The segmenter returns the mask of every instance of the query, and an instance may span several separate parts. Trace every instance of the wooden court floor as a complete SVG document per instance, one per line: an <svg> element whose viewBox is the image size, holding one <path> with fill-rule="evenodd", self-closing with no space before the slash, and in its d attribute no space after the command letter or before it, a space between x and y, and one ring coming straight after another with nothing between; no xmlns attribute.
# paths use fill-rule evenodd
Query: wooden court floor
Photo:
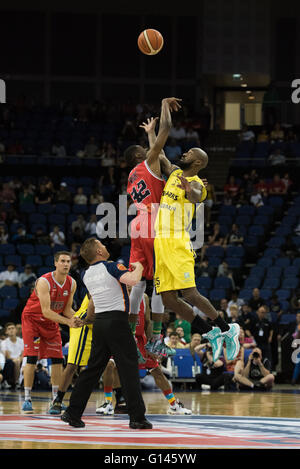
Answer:
<svg viewBox="0 0 300 469"><path fill-rule="evenodd" d="M51 394L47 392L32 392L34 414L29 416L22 415L21 408L23 401L23 391L2 391L0 393L0 449L55 449L90 448L94 449L109 448L142 448L155 447L158 443L162 449L172 447L173 442L164 441L161 437L155 440L151 440L152 431L140 432L128 430L128 416L101 417L96 415L95 409L103 403L104 395L101 390L92 394L83 417L86 424L85 429L74 429L61 421L59 417L47 415ZM168 433L172 437L172 425L180 430L185 439L193 427L198 429L202 421L210 418L213 423L217 421L219 416L226 416L228 423L228 417L239 417L256 418L260 418L260 422L274 422L280 424L292 419L295 425L300 425L300 391L299 386L294 387L279 385L270 392L218 392L204 391L200 392L188 391L175 393L176 397L180 399L193 413L192 417L188 416L167 416L168 403L160 391L143 392L149 420L154 419L153 425L161 435ZM97 433L102 432L103 438L97 441ZM177 447L184 447L183 439L178 442ZM67 393L63 403L67 404L70 393ZM188 444L195 448L198 440ZM300 446L300 431L298 441L292 443ZM185 425L184 429L180 428L181 422ZM147 434L147 440L142 439L141 432L143 437ZM134 432L134 439L132 441L132 432ZM81 432L78 440L79 430Z"/></svg>

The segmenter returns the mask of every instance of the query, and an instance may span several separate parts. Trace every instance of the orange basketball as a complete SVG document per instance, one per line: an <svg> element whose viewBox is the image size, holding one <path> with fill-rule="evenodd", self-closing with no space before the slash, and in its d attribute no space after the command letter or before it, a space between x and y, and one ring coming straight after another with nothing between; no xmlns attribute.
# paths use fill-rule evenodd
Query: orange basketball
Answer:
<svg viewBox="0 0 300 469"><path fill-rule="evenodd" d="M147 55L156 55L162 49L164 42L163 36L162 36L160 32L154 29L146 29L139 35L138 40L138 46L141 52Z"/></svg>

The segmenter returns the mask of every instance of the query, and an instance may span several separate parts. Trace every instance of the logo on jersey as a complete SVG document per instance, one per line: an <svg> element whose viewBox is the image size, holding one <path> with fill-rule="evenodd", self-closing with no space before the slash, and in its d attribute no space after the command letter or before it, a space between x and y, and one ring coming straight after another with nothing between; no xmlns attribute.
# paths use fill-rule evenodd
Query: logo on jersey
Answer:
<svg viewBox="0 0 300 469"><path fill-rule="evenodd" d="M127 270L127 268L122 264L117 264L117 268L120 270Z"/></svg>
<svg viewBox="0 0 300 469"><path fill-rule="evenodd" d="M69 295L69 291L68 290L64 290L63 295L64 296L68 296Z"/></svg>
<svg viewBox="0 0 300 469"><path fill-rule="evenodd" d="M148 196L151 194L150 190L148 189L146 184L144 180L142 179L141 179L132 190L131 194L130 194L132 198L135 202L140 203ZM137 186L137 190L136 188Z"/></svg>

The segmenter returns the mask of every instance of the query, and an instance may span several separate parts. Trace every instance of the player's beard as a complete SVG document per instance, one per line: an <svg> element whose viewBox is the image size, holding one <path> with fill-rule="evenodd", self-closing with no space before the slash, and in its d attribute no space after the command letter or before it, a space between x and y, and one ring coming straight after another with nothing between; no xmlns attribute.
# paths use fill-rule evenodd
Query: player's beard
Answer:
<svg viewBox="0 0 300 469"><path fill-rule="evenodd" d="M194 162L187 162L183 160L179 159L178 158L175 162L174 160L174 164L180 168L180 169L185 170L189 169L193 163Z"/></svg>

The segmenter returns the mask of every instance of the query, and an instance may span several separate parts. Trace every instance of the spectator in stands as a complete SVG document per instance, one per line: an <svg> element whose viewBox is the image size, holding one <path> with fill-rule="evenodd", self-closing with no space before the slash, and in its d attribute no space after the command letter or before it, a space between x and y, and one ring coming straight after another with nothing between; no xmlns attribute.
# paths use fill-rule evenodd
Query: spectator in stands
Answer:
<svg viewBox="0 0 300 469"><path fill-rule="evenodd" d="M42 185L41 183L37 192L36 191L35 199L35 203L39 205L45 204L49 204L53 201L52 200L50 191L46 188L46 185L42 183Z"/></svg>
<svg viewBox="0 0 300 469"><path fill-rule="evenodd" d="M227 262L226 261L222 261L222 263L218 266L217 277L226 277L230 279L231 280L232 288L235 289L235 283L233 278L233 274L231 270L230 270Z"/></svg>
<svg viewBox="0 0 300 469"><path fill-rule="evenodd" d="M42 244L44 245L50 243L50 238L48 234L46 233L45 232L42 228L38 228L34 234L34 238L36 243L38 244Z"/></svg>
<svg viewBox="0 0 300 469"><path fill-rule="evenodd" d="M0 244L7 244L8 242L8 234L5 227L6 226L0 225Z"/></svg>
<svg viewBox="0 0 300 469"><path fill-rule="evenodd" d="M27 233L25 228L23 227L25 226L21 226L17 228L17 232L13 235L12 234L11 241L14 243L20 244L29 242L29 241L33 239L33 235Z"/></svg>
<svg viewBox="0 0 300 469"><path fill-rule="evenodd" d="M248 340L249 339L255 343L254 339L250 330L251 323L253 316L252 311L249 305L247 304L245 304L241 306L240 311L240 315L243 321L244 325L245 336Z"/></svg>
<svg viewBox="0 0 300 469"><path fill-rule="evenodd" d="M137 131L136 127L131 120L127 120L124 125L121 131L121 136L123 140L126 144L126 146L130 146L128 145L133 144L136 142L137 135Z"/></svg>
<svg viewBox="0 0 300 469"><path fill-rule="evenodd" d="M91 136L88 141L84 148L84 157L88 158L92 158L98 156L99 156L99 148L97 144L96 145L96 140L94 136Z"/></svg>
<svg viewBox="0 0 300 469"><path fill-rule="evenodd" d="M209 227L211 222L211 214L213 205L216 204L217 200L215 192L214 184L208 183L206 187L207 192L207 196L204 202L205 216L205 221L206 227Z"/></svg>
<svg viewBox="0 0 300 469"><path fill-rule="evenodd" d="M65 234L63 233L58 225L54 225L52 233L51 231L49 235L50 236L51 244L52 248L55 245L59 245L63 246L65 243Z"/></svg>
<svg viewBox="0 0 300 469"><path fill-rule="evenodd" d="M237 198L239 191L239 185L236 183L235 178L234 176L230 176L229 179L228 183L224 186L224 191L233 201L234 202Z"/></svg>
<svg viewBox="0 0 300 469"><path fill-rule="evenodd" d="M236 371L234 377L235 381L238 383L239 389L260 390L258 391L271 389L274 383L275 379L273 374L271 373L270 362L267 358L263 356L262 352L259 347L255 347L249 356L246 366L242 365L239 370Z"/></svg>
<svg viewBox="0 0 300 469"><path fill-rule="evenodd" d="M270 138L268 133L265 127L263 127L259 133L257 137L257 143L265 142L269 142L269 138Z"/></svg>
<svg viewBox="0 0 300 469"><path fill-rule="evenodd" d="M231 305L229 308L230 312L230 316L228 320L228 323L238 323L243 330L244 330L246 326L242 316L240 315L238 306L236 305Z"/></svg>
<svg viewBox="0 0 300 469"><path fill-rule="evenodd" d="M201 339L202 339L200 334L198 333L194 333L191 338L191 342L187 344L186 344L185 348L188 348L190 351L192 356L195 356L196 351L196 347L198 347L201 343Z"/></svg>
<svg viewBox="0 0 300 469"><path fill-rule="evenodd" d="M169 336L169 340L168 345L169 347L174 349L181 348L185 348L185 347L181 342L179 336L176 332L171 332Z"/></svg>
<svg viewBox="0 0 300 469"><path fill-rule="evenodd" d="M283 313L282 305L278 298L278 297L274 292L269 301L267 301L267 305L269 308L270 313L276 313L279 318Z"/></svg>
<svg viewBox="0 0 300 469"><path fill-rule="evenodd" d="M242 131L239 135L239 137L241 142L254 142L255 138L255 135L253 131L249 129L250 128L246 125L243 125L242 130Z"/></svg>
<svg viewBox="0 0 300 469"><path fill-rule="evenodd" d="M81 236L84 236L85 232L86 221L85 220L83 215L81 214L80 213L77 217L77 219L72 222L71 228L73 233L74 233L75 229L79 229Z"/></svg>
<svg viewBox="0 0 300 469"><path fill-rule="evenodd" d="M262 306L257 309L256 314L252 321L250 328L253 337L257 345L262 351L263 358L268 358L271 364L271 344L273 336L273 326L267 318L267 312L266 307Z"/></svg>
<svg viewBox="0 0 300 469"><path fill-rule="evenodd" d="M292 179L291 181L289 173L285 173L282 179L282 181L285 185L287 192L289 192L290 191L293 184Z"/></svg>
<svg viewBox="0 0 300 469"><path fill-rule="evenodd" d="M195 347L195 352L199 354L202 364L202 369L201 373L196 375L195 379L199 390L202 390L202 385L209 385L211 390L217 390L224 385L224 378L223 374L224 370L224 362L220 359L213 361L212 348L208 342L207 344L201 344Z"/></svg>
<svg viewBox="0 0 300 469"><path fill-rule="evenodd" d="M25 184L19 193L18 199L20 204L27 203L33 203L34 201L34 193L30 185L29 184Z"/></svg>
<svg viewBox="0 0 300 469"><path fill-rule="evenodd" d="M299 288L295 290L293 295L290 301L290 305L292 310L292 313L297 314L299 311L300 313L300 290Z"/></svg>
<svg viewBox="0 0 300 469"><path fill-rule="evenodd" d="M269 188L266 182L263 178L260 178L257 184L255 184L255 188L262 196L264 198L268 196L268 192Z"/></svg>
<svg viewBox="0 0 300 469"><path fill-rule="evenodd" d="M176 320L175 320L173 325L176 331L178 326L182 328L184 332L183 336L185 340L186 343L189 343L191 340L191 325L188 321L184 320L177 314L176 315Z"/></svg>
<svg viewBox="0 0 300 469"><path fill-rule="evenodd" d="M231 299L228 303L228 307L230 308L233 305L237 306L239 310L244 304L244 300L238 296L238 292L237 290L233 290L231 293Z"/></svg>
<svg viewBox="0 0 300 469"><path fill-rule="evenodd" d="M173 326L168 326L166 329L164 341L166 345L168 345L170 338L170 334L175 331Z"/></svg>
<svg viewBox="0 0 300 469"><path fill-rule="evenodd" d="M170 138L174 138L176 141L176 142L180 144L182 142L186 139L186 131L181 122L177 121L173 126L170 131L169 136Z"/></svg>
<svg viewBox="0 0 300 469"><path fill-rule="evenodd" d="M14 204L16 200L16 195L14 190L10 187L9 183L3 183L2 188L2 189L0 192L0 199L2 203L7 203Z"/></svg>
<svg viewBox="0 0 300 469"><path fill-rule="evenodd" d="M31 287L35 282L37 278L36 274L33 272L32 267L30 264L26 264L23 272L19 274L18 283L19 288L23 287L24 286Z"/></svg>
<svg viewBox="0 0 300 469"><path fill-rule="evenodd" d="M177 326L179 327L176 327L175 332L178 334L180 343L184 345L185 347L187 344L187 342L184 337L184 331L182 327L181 326Z"/></svg>
<svg viewBox="0 0 300 469"><path fill-rule="evenodd" d="M286 187L284 183L281 179L279 174L275 174L271 183L270 182L269 190L269 194L272 195L285 195L287 192Z"/></svg>
<svg viewBox="0 0 300 469"><path fill-rule="evenodd" d="M254 183L252 179L249 174L250 173L244 173L243 176L240 186L240 191L243 191L246 197L248 197L252 194L253 190Z"/></svg>
<svg viewBox="0 0 300 469"><path fill-rule="evenodd" d="M175 138L170 138L166 146L165 147L165 153L167 157L171 162L175 162L182 154L182 149L180 145L177 142Z"/></svg>
<svg viewBox="0 0 300 469"><path fill-rule="evenodd" d="M285 165L286 161L286 157L285 156L282 152L281 149L277 148L272 152L268 158L269 163L270 161L271 166L280 166Z"/></svg>
<svg viewBox="0 0 300 469"><path fill-rule="evenodd" d="M7 265L7 270L4 271L0 273L0 288L1 288L5 286L17 286L18 284L19 275L17 271L16 272L15 267L12 263Z"/></svg>
<svg viewBox="0 0 300 469"><path fill-rule="evenodd" d="M97 215L95 214L91 214L90 216L90 220L86 223L85 228L85 232L86 236L91 237L96 236L97 232Z"/></svg>
<svg viewBox="0 0 300 469"><path fill-rule="evenodd" d="M259 207L264 205L263 197L262 196L260 192L259 192L257 188L254 188L253 192L250 198L250 203L256 207Z"/></svg>
<svg viewBox="0 0 300 469"><path fill-rule="evenodd" d="M88 201L88 199L87 197L84 193L83 187L78 187L76 193L76 194L73 199L73 203L77 205L86 205Z"/></svg>
<svg viewBox="0 0 300 469"><path fill-rule="evenodd" d="M67 188L67 186L66 182L61 182L59 188L56 192L55 197L55 202L57 203L61 203L70 204L72 200L72 197L70 192Z"/></svg>
<svg viewBox="0 0 300 469"><path fill-rule="evenodd" d="M258 288L254 288L252 291L252 296L248 302L248 304L250 307L252 311L257 311L258 308L265 305L265 300L263 300L260 296L260 291Z"/></svg>
<svg viewBox="0 0 300 469"><path fill-rule="evenodd" d="M272 143L279 142L284 140L284 132L281 127L280 123L276 122L278 123L275 123L274 127L271 132L270 135L271 144Z"/></svg>
<svg viewBox="0 0 300 469"><path fill-rule="evenodd" d="M239 232L239 227L237 224L233 224L231 228L231 230L228 236L228 241L229 245L239 246L243 244L244 238L240 231Z"/></svg>
<svg viewBox="0 0 300 469"><path fill-rule="evenodd" d="M1 349L5 356L6 360L12 360L14 364L14 382L12 385L13 388L17 387L21 367L23 358L24 345L23 340L16 335L16 328L14 323L7 323L5 326L5 332L7 337L1 344Z"/></svg>
<svg viewBox="0 0 300 469"><path fill-rule="evenodd" d="M198 256L195 262L195 274L196 278L199 277L210 277L214 276L215 268L211 266L209 266L209 263L208 258L204 258L202 262L201 259L202 258Z"/></svg>
<svg viewBox="0 0 300 469"><path fill-rule="evenodd" d="M52 148L51 152L53 156L60 157L66 157L66 150L64 145L60 141L56 141L52 146Z"/></svg>
<svg viewBox="0 0 300 469"><path fill-rule="evenodd" d="M99 204L104 202L104 198L102 194L99 191L95 190L94 190L90 196L89 201L90 204L93 205Z"/></svg>
<svg viewBox="0 0 300 469"><path fill-rule="evenodd" d="M224 298L220 300L220 305L219 310L223 312L224 318L227 322L230 315L230 311L228 303L228 300L225 298Z"/></svg>
<svg viewBox="0 0 300 469"><path fill-rule="evenodd" d="M114 166L116 163L116 158L117 154L116 150L111 143L104 142L103 146L100 153L101 166L103 167L107 167Z"/></svg>
<svg viewBox="0 0 300 469"><path fill-rule="evenodd" d="M197 131L191 126L193 125L188 125L186 131L186 142L189 147L200 147L199 135Z"/></svg>

